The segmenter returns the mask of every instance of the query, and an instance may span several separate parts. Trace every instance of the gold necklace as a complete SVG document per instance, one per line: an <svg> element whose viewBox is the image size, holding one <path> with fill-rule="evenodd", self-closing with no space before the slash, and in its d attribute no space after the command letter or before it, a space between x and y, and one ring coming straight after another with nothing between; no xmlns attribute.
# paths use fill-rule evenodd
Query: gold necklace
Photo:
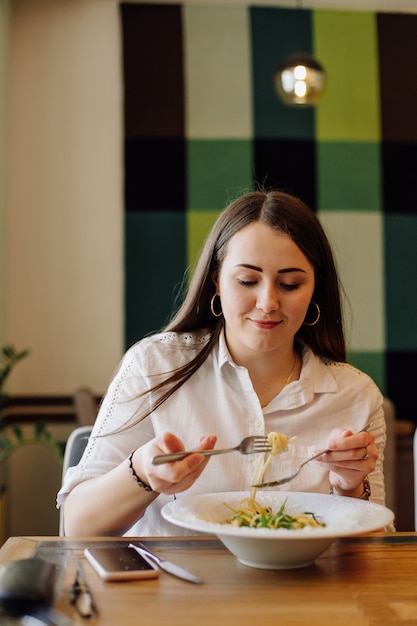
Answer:
<svg viewBox="0 0 417 626"><path fill-rule="evenodd" d="M297 354L296 353L294 363L289 375L288 378L287 378L284 386L286 386L290 381L293 375L298 361L297 356Z"/></svg>

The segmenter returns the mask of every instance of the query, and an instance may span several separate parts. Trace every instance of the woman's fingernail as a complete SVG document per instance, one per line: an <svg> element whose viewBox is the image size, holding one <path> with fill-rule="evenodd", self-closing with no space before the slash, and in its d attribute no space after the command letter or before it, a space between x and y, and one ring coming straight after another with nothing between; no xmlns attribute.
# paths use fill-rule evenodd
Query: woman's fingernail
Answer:
<svg viewBox="0 0 417 626"><path fill-rule="evenodd" d="M216 437L212 435L202 435L199 440L199 444L207 443L212 444L214 444L216 440Z"/></svg>

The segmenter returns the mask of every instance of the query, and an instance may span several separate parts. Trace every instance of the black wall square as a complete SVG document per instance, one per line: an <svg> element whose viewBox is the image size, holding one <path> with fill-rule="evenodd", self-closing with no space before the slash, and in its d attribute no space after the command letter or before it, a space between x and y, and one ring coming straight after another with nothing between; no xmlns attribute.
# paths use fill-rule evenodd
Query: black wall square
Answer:
<svg viewBox="0 0 417 626"><path fill-rule="evenodd" d="M316 193L316 149L314 141L271 139L254 139L254 160L255 182L267 188L275 187L298 196L311 207L315 211L317 206Z"/></svg>
<svg viewBox="0 0 417 626"><path fill-rule="evenodd" d="M417 198L416 191L417 169L417 143L400 143L384 142L381 147L382 153L382 176L383 198L383 208L385 213L393 213L402 214L417 213Z"/></svg>
<svg viewBox="0 0 417 626"><path fill-rule="evenodd" d="M185 185L185 140L172 138L160 139L125 139L125 211L156 210L168 210L185 211L186 196Z"/></svg>
<svg viewBox="0 0 417 626"><path fill-rule="evenodd" d="M417 426L416 390L417 370L416 366L417 360L417 351L396 351L388 350L385 355L386 361L386 375L387 383L385 395L392 399L395 404L397 413L397 419L414 422Z"/></svg>

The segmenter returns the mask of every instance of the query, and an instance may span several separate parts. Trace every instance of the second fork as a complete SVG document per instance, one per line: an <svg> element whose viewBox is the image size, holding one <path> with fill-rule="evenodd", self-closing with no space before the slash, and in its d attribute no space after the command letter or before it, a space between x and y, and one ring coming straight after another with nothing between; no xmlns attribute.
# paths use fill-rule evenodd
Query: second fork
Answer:
<svg viewBox="0 0 417 626"><path fill-rule="evenodd" d="M296 471L286 477L273 481L252 485L250 487L261 489L266 487L277 486L285 484L291 481L297 477L301 470L306 464L322 455L331 451L330 449L326 449L319 452L313 456L302 462ZM364 432L372 426L373 422L368 422L362 429L357 432L359 433Z"/></svg>

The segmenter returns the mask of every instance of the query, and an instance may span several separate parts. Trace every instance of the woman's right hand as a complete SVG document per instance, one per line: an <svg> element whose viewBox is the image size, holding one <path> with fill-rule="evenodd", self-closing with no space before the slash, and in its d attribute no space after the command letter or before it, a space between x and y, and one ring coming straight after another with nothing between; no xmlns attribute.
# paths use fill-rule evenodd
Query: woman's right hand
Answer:
<svg viewBox="0 0 417 626"><path fill-rule="evenodd" d="M214 448L217 438L212 435L201 437L195 449L196 453L184 459L162 465L153 465L152 460L155 455L185 450L181 440L171 433L165 433L136 450L132 456L132 466L139 479L153 488L154 493L138 487L129 474L127 459L105 474L79 483L67 496L65 502L65 534L74 536L84 534L94 536L123 535L140 519L151 502L161 493L171 495L187 490L200 475L206 466L209 459L198 453L199 450Z"/></svg>
<svg viewBox="0 0 417 626"><path fill-rule="evenodd" d="M201 474L207 465L209 458L198 454L199 450L213 449L218 438L214 435L201 436L195 448L195 454L190 455L183 459L155 466L152 462L155 455L170 453L185 450L183 442L172 433L167 432L152 440L140 448L136 450L132 458L132 463L136 473L142 481L150 485L155 492L171 495L187 490Z"/></svg>

